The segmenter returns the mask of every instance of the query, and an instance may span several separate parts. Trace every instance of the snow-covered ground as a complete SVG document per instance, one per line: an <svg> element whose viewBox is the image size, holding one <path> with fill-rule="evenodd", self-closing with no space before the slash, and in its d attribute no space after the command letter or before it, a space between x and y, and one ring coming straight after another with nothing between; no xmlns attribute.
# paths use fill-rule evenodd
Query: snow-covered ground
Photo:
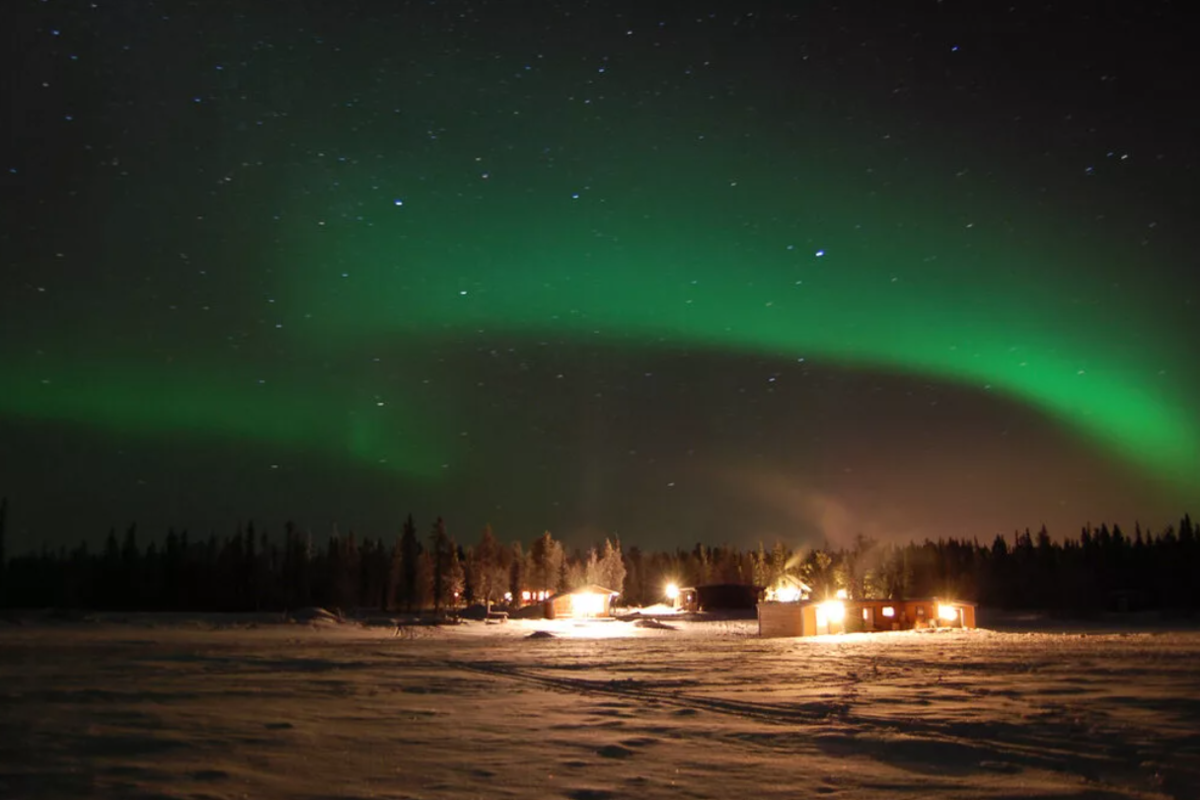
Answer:
<svg viewBox="0 0 1200 800"><path fill-rule="evenodd" d="M219 617L109 614L84 621L38 620L22 625L0 623L0 798L118 797L155 798L713 797L952 798L1200 798L1200 633L1193 631L967 632L871 634L799 639L759 639L750 621L514 621L437 627L342 623L312 614L302 622L282 622L274 615Z"/></svg>

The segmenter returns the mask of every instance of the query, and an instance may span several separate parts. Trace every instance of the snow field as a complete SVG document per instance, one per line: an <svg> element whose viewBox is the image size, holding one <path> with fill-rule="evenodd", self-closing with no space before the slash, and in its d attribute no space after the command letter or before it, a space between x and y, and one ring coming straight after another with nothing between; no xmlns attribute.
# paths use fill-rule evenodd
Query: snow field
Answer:
<svg viewBox="0 0 1200 800"><path fill-rule="evenodd" d="M187 618L182 615L136 615L114 620L0 626L0 798L70 797L203 798L677 797L1200 798L1200 632L1063 634L974 631L856 635L802 639L759 639L753 622L662 619L662 628L628 622L518 621L443 627L348 624L316 615L304 623L280 623L277 616Z"/></svg>

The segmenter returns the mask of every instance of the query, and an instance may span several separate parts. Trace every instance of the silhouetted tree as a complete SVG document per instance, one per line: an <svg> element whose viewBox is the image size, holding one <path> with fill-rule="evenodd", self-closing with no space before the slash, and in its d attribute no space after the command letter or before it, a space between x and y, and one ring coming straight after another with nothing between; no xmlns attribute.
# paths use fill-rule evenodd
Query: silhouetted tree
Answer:
<svg viewBox="0 0 1200 800"><path fill-rule="evenodd" d="M0 501L0 608L6 604L6 591L7 587L6 574L7 563L6 546L6 541L8 506L8 497L3 497Z"/></svg>
<svg viewBox="0 0 1200 800"><path fill-rule="evenodd" d="M444 519L439 516L435 522L430 536L432 565L432 598L435 611L441 611L450 598L450 572L452 553L452 545L447 534Z"/></svg>
<svg viewBox="0 0 1200 800"><path fill-rule="evenodd" d="M448 558L446 568L445 585L444 589L446 594L445 603L453 608L460 605L467 589L464 562L461 550L450 536L448 544Z"/></svg>
<svg viewBox="0 0 1200 800"><path fill-rule="evenodd" d="M509 592L511 596L513 605L518 607L523 604L524 600L522 593L526 583L527 573L527 561L520 542L513 542L509 551Z"/></svg>
<svg viewBox="0 0 1200 800"><path fill-rule="evenodd" d="M561 545L546 531L543 535L534 541L529 550L530 574L534 582L533 588L540 591L553 592L559 583L562 570L564 555Z"/></svg>
<svg viewBox="0 0 1200 800"><path fill-rule="evenodd" d="M518 604L523 590L546 591L590 581L624 592L629 603L657 602L667 581L686 583L701 575L727 582L771 584L783 573L798 574L821 600L843 587L860 596L906 597L953 596L1003 607L1093 613L1103 610L1154 608L1189 613L1200 607L1200 582L1193 580L1200 568L1200 545L1190 515L1154 534L1136 523L1132 539L1117 525L1084 526L1076 536L1056 541L1045 528L995 538L989 545L953 538L876 547L861 537L849 548L809 551L794 563L784 544L748 550L724 546L622 554L619 540L605 540L602 548L567 554L548 532L533 542L527 555L519 542L504 548L486 528L478 545L468 551L456 546L439 518L428 552L421 547L410 514L401 534L389 549L382 540L332 532L326 549L314 550L311 537L287 522L282 548L251 524L222 539L214 534L193 543L186 531L140 546L137 528L131 524L121 539L111 528L101 550L44 546L34 553L2 556L4 601L10 605L157 609L246 610L320 604L344 607L446 608L467 596L494 603L509 589ZM0 540L6 524L7 504L0 500Z"/></svg>
<svg viewBox="0 0 1200 800"><path fill-rule="evenodd" d="M507 577L501 566L501 547L494 534L489 523L483 529L480 540L473 551L473 559L474 587L477 598L485 603L486 609L490 612L492 604L502 599L507 581Z"/></svg>
<svg viewBox="0 0 1200 800"><path fill-rule="evenodd" d="M405 610L412 612L417 601L418 595L418 583L419 561L421 550L417 537L415 524L410 512L404 524L400 541L401 563L399 594L403 601Z"/></svg>

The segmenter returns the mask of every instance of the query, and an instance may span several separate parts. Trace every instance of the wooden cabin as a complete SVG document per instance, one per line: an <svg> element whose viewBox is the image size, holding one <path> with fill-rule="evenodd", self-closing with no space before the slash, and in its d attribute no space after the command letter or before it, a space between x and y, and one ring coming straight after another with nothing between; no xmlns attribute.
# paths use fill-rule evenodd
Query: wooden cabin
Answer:
<svg viewBox="0 0 1200 800"><path fill-rule="evenodd" d="M543 602L546 619L567 618L594 618L611 616L611 605L614 598L618 596L619 592L595 584L591 584L571 591L555 594Z"/></svg>
<svg viewBox="0 0 1200 800"><path fill-rule="evenodd" d="M934 598L895 600L865 599L847 602L847 630L867 631L906 630L910 629L947 627L962 628L976 628L974 603Z"/></svg>
<svg viewBox="0 0 1200 800"><path fill-rule="evenodd" d="M761 603L757 605L760 636L769 637L811 636L847 632L870 632L932 628L976 628L975 607L973 603L937 598L903 600L874 599Z"/></svg>

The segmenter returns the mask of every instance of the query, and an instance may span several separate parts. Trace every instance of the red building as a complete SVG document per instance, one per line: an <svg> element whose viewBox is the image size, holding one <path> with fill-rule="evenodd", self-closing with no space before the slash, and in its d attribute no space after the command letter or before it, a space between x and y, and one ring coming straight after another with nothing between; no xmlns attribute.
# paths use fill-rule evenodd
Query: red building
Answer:
<svg viewBox="0 0 1200 800"><path fill-rule="evenodd" d="M808 636L849 632L870 632L932 628L976 628L975 607L973 603L937 598L899 600L876 599L787 602L768 602L758 604L759 635L768 637Z"/></svg>

